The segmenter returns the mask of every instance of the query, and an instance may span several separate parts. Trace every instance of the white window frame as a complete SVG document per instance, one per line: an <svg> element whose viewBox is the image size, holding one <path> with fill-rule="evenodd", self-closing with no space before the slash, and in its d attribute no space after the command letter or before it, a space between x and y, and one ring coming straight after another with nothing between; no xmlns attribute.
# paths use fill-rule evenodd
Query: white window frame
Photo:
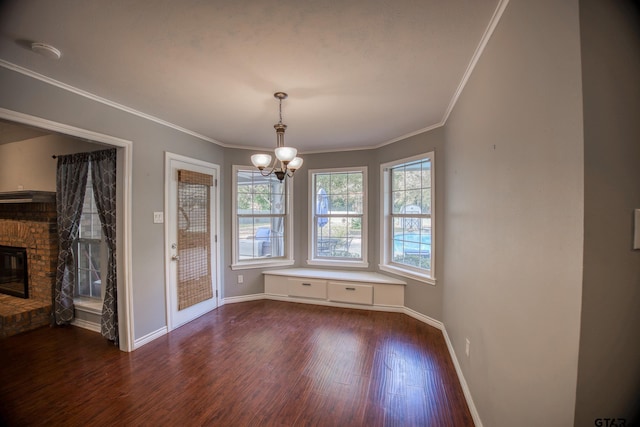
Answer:
<svg viewBox="0 0 640 427"><path fill-rule="evenodd" d="M285 266L290 266L294 264L293 251L293 217L291 208L293 205L293 178L285 177L285 214L284 218L285 222L284 229L284 256L276 258L241 260L239 258L239 236L237 208L237 199L238 171L258 171L254 166L233 165L232 170L232 210L231 214L232 222L232 261L231 270L237 270L257 268Z"/></svg>
<svg viewBox="0 0 640 427"><path fill-rule="evenodd" d="M436 264L436 253L435 249L436 245L436 222L435 213L436 209L435 198L435 152L430 152L381 164L380 169L380 175L381 179L380 186L381 190L380 205L380 260L379 269L391 273L433 285L436 284L435 268ZM393 223L393 218L391 214L391 176L390 172L391 168L404 164L429 159L431 163L431 227L432 231L431 238L431 270L421 269L393 262L393 241L392 237Z"/></svg>
<svg viewBox="0 0 640 427"><path fill-rule="evenodd" d="M309 193L309 213L308 217L309 221L308 236L308 265L362 268L369 266L368 257L368 175L366 166L357 166L353 167L313 169L308 171ZM361 259L353 260L346 257L342 259L338 258L327 259L314 257L316 244L314 219L316 210L316 203L314 189L315 183L314 174L323 173L343 173L346 172L361 172L363 176L363 205L361 236Z"/></svg>

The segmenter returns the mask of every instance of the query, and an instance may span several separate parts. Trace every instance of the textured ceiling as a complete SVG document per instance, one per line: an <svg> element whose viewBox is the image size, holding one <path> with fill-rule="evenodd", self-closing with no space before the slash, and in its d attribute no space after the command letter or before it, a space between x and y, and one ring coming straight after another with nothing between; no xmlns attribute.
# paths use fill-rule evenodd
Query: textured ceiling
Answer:
<svg viewBox="0 0 640 427"><path fill-rule="evenodd" d="M283 104L283 120L288 126L285 143L305 152L374 147L442 124L499 4L499 0L378 0L342 1L329 0L141 1L120 0L50 1L21 0L0 2L0 65L19 67L172 124L226 146L272 148L276 145L273 124L278 121L278 105L272 93L285 90L290 96ZM27 49L31 41L50 43L63 52L60 61L52 61Z"/></svg>

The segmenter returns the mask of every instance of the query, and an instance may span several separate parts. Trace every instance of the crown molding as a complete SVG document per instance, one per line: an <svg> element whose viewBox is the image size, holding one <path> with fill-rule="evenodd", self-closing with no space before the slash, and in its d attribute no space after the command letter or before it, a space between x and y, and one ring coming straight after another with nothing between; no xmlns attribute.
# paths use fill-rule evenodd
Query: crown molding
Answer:
<svg viewBox="0 0 640 427"><path fill-rule="evenodd" d="M180 132L193 136L197 138L224 147L228 146L218 141L170 122L110 100L43 75L36 72L2 59L0 59L0 66L4 68L8 69L59 88L91 100L148 120L173 129Z"/></svg>
<svg viewBox="0 0 640 427"><path fill-rule="evenodd" d="M466 85L473 71L501 18L510 0L500 0L488 25L483 35L459 84L450 102L441 122L444 125L447 121Z"/></svg>

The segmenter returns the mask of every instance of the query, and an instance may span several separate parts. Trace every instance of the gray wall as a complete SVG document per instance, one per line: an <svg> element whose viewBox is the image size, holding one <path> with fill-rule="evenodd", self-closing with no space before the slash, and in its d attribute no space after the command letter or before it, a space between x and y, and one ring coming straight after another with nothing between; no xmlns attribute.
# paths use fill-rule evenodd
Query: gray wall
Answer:
<svg viewBox="0 0 640 427"><path fill-rule="evenodd" d="M415 136L375 149L326 153L303 154L304 162L303 168L296 172L293 182L294 259L296 267L307 267L308 251L309 179L309 170L316 169L366 166L368 177L368 257L369 264L368 271L377 271L379 262L379 241L380 227L379 220L380 192L380 164L435 150L436 154L436 238L437 252L441 252L444 242L442 238L444 226L443 212L444 198L443 184L444 172L443 162L444 146L444 130L440 128L433 131ZM443 257L435 259L438 283L434 286L410 279L399 277L408 283L405 293L405 306L440 321L442 314ZM228 256L225 262L225 274L227 278L224 290L225 297L255 294L264 292L262 273L266 268L231 270L231 243L230 238L224 241L224 251ZM237 149L226 149L225 158L227 165L225 181L231 183L232 178L232 165L251 165L250 158L253 151ZM232 226L231 203L232 194L230 190L224 195L223 206L225 219L224 228L230 231ZM236 278L239 274L243 275L244 283L239 285ZM319 269L324 267L312 266Z"/></svg>
<svg viewBox="0 0 640 427"><path fill-rule="evenodd" d="M224 166L224 150L220 147L153 122L63 90L4 68L0 68L0 107L128 140L133 141L132 210L132 276L134 336L137 340L166 326L164 267L164 225L153 223L153 211L164 211L164 152L168 151ZM224 228L220 234L224 242L226 232ZM223 167L221 189L225 186Z"/></svg>
<svg viewBox="0 0 640 427"><path fill-rule="evenodd" d="M445 127L445 225L444 269L446 273L443 301L444 322L483 423L488 426L565 426L573 424L575 401L582 276L583 210L583 147L578 1L539 1L511 0ZM465 357L465 337L470 339L470 357Z"/></svg>
<svg viewBox="0 0 640 427"><path fill-rule="evenodd" d="M99 150L107 148L103 145L99 145L62 135L53 134L0 145L0 191L18 191L20 185L25 190L48 191L56 191L56 173L57 163L51 156Z"/></svg>
<svg viewBox="0 0 640 427"><path fill-rule="evenodd" d="M593 425L596 418L614 417L627 419L627 425L638 425L640 404L640 251L632 251L632 211L640 207L640 10L638 2L622 1L580 0L583 82L585 157L585 225L583 294L576 413L576 426Z"/></svg>

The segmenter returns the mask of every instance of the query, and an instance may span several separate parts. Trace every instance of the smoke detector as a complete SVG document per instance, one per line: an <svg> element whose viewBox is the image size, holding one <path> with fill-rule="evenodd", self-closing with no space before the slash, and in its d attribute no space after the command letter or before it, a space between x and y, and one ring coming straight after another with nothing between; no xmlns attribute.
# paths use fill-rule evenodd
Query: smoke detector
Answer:
<svg viewBox="0 0 640 427"><path fill-rule="evenodd" d="M45 43L33 42L31 46L32 51L37 53L50 59L57 60L61 58L61 52L55 47Z"/></svg>

